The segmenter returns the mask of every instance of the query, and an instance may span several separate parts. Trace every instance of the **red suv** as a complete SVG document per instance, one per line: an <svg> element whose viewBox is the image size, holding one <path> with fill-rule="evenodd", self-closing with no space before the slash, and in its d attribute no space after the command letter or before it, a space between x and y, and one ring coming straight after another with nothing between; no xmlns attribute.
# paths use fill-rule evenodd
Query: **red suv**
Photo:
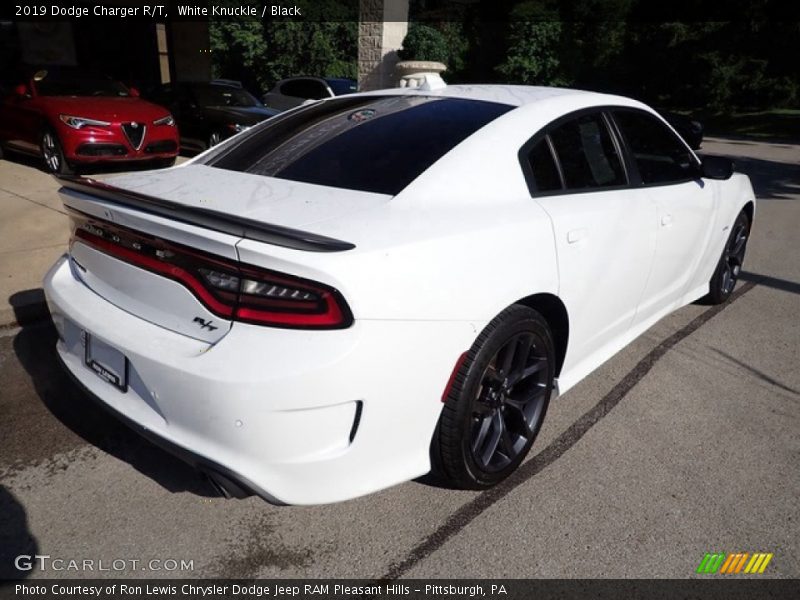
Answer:
<svg viewBox="0 0 800 600"><path fill-rule="evenodd" d="M66 174L80 164L126 161L152 161L161 167L173 165L179 149L179 137L172 115L164 108L140 99L137 91L109 78L75 68L56 67L40 69L5 95L0 106L0 157L4 148L41 156L47 169L52 173Z"/></svg>

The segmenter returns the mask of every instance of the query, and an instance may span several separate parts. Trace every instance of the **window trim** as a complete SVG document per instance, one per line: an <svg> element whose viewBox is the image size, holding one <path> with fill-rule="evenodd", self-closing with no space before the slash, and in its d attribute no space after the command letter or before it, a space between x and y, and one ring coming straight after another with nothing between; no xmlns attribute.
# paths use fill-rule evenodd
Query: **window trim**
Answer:
<svg viewBox="0 0 800 600"><path fill-rule="evenodd" d="M568 113L559 117L545 125L523 144L518 153L518 158L531 197L544 197L558 195L592 193L628 189L632 187L627 155L617 136L615 128L611 126L610 120L606 112L612 107L606 106L594 106L579 109ZM604 124L619 157L625 183L613 186L584 188L580 189L567 189L561 163L550 136L552 131L567 122L586 115L593 115L598 114ZM535 180L529 160L530 152L542 139L546 140L560 177L562 186L560 190L541 191L537 189Z"/></svg>
<svg viewBox="0 0 800 600"><path fill-rule="evenodd" d="M678 140L688 149L698 169L692 178L671 182L646 184L642 180L632 152L613 115L613 111L629 111L643 114L659 120L658 115L636 107L617 105L598 105L600 106L587 107L572 111L553 120L540 129L522 145L518 153L518 159L531 197L545 197L570 194L580 194L685 184L700 179L700 161L692 149L678 136ZM570 120L592 113L599 113L604 122L621 161L626 183L616 186L576 189L567 189L561 164L550 137L550 132ZM529 159L530 152L542 139L546 140L560 177L562 186L560 190L541 191L537 189ZM668 128L671 134L675 134Z"/></svg>
<svg viewBox="0 0 800 600"><path fill-rule="evenodd" d="M625 154L629 158L632 170L638 183L637 187L645 188L678 185L702 179L702 165L700 160L685 140L675 133L666 121L659 115L634 107L612 107L607 110L607 117L613 125L621 143L625 149ZM643 181L633 152L622 129L614 117L614 112L627 112L644 115L658 121L670 135L687 149L694 165L695 169L691 176L685 179L666 182L659 182L647 183Z"/></svg>

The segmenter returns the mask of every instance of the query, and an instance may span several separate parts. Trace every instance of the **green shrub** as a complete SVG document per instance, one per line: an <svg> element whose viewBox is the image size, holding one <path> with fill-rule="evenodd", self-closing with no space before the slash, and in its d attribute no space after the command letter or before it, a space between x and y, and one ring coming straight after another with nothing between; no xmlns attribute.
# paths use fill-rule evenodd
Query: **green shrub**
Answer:
<svg viewBox="0 0 800 600"><path fill-rule="evenodd" d="M435 61L447 64L449 59L449 50L445 36L439 30L429 26L417 23L411 23L403 43L402 49L398 51L398 56L403 60L414 60Z"/></svg>

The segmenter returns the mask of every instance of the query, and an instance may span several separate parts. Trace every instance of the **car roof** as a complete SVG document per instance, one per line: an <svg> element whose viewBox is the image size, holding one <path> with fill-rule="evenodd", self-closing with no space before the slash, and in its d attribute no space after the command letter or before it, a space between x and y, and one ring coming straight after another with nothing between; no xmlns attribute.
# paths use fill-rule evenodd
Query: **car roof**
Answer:
<svg viewBox="0 0 800 600"><path fill-rule="evenodd" d="M483 84L466 84L462 85L448 85L439 89L427 90L416 88L393 88L360 93L360 95L419 95L469 99L501 103L514 106L523 106L557 98L571 98L584 101L590 104L599 102L629 105L637 102L629 98L576 89L538 86Z"/></svg>

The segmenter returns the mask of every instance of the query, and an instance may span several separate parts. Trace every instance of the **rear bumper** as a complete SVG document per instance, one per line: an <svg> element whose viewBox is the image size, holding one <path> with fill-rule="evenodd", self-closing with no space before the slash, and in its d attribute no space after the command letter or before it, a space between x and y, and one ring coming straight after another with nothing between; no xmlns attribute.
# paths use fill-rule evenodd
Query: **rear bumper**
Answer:
<svg viewBox="0 0 800 600"><path fill-rule="evenodd" d="M121 310L94 293L73 275L69 261L62 257L46 276L44 287L59 337L58 352L67 369L85 389L145 435L199 468L217 472L274 503L317 504L354 498L421 475L430 470L429 445L441 408L441 395L457 358L471 344L483 324L458 322L358 321L349 329L333 331L300 331L265 328L238 323L214 346L164 329ZM83 331L121 351L128 359L128 392L119 391L83 364Z"/></svg>

